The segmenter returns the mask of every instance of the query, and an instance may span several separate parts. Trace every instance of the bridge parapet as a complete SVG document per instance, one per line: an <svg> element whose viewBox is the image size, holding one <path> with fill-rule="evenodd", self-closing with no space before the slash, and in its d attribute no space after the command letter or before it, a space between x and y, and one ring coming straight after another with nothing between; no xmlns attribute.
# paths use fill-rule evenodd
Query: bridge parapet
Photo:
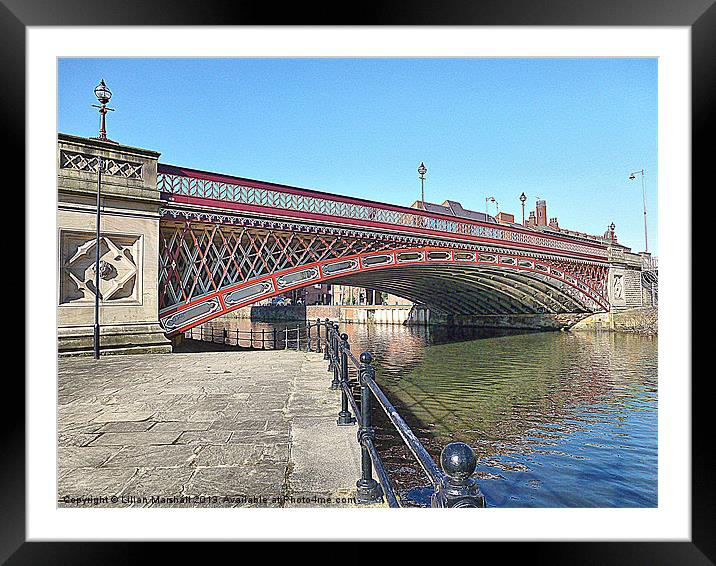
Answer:
<svg viewBox="0 0 716 566"><path fill-rule="evenodd" d="M378 229L447 238L452 241L481 242L512 248L546 251L562 255L607 260L607 246L601 240L569 235L559 235L512 225L505 225L449 216L411 208L343 196L322 192L160 164L158 171L158 188L166 200L174 203L191 205L196 208L210 208L215 216L219 208L227 212L236 211L312 221L330 222L370 229Z"/></svg>
<svg viewBox="0 0 716 566"><path fill-rule="evenodd" d="M658 257L652 256L649 254L642 254L642 271L658 271Z"/></svg>

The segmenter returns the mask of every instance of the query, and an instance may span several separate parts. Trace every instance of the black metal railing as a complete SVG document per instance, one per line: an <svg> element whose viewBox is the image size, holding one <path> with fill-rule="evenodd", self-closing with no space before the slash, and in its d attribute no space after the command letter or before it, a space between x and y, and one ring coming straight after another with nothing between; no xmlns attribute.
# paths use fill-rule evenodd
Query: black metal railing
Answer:
<svg viewBox="0 0 716 566"><path fill-rule="evenodd" d="M321 327L325 323L318 318L316 322L308 321L304 324L298 324L294 327L281 329L273 328L256 329L252 327L248 329L239 329L217 328L211 325L199 326L185 332L185 338L243 348L273 350L286 349L284 350L315 351L321 353L323 349L323 341Z"/></svg>
<svg viewBox="0 0 716 566"><path fill-rule="evenodd" d="M375 381L375 370L372 365L373 357L369 352L363 352L358 360L351 352L347 334L340 334L338 324L327 319L316 326L321 344L320 327L324 327L323 344L324 359L328 361L328 371L332 373L331 389L341 390L341 406L337 421L338 426L358 425L358 441L361 447L361 478L357 481L356 501L361 504L375 504L385 502L391 507L402 507L375 445L375 431L372 418L372 409L374 400L385 413L433 486L431 507L485 507L485 500L473 475L477 465L475 453L469 445L461 442L448 443L442 450L439 467ZM356 369L358 380L349 380L349 369L351 365ZM354 386L359 386L360 392L359 401L354 394ZM377 482L373 477L373 469L378 477Z"/></svg>

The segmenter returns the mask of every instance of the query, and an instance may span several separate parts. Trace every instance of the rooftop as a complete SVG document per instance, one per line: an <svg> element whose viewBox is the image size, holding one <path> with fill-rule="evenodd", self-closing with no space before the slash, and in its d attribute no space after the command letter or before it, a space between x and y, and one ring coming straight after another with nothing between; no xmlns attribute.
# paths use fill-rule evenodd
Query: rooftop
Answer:
<svg viewBox="0 0 716 566"><path fill-rule="evenodd" d="M411 208L421 209L433 213L437 213L467 219L491 223L497 223L497 220L492 216L488 214L480 212L465 209L458 201L446 200L441 204L431 203L426 201L423 208L423 201L415 201L411 206Z"/></svg>

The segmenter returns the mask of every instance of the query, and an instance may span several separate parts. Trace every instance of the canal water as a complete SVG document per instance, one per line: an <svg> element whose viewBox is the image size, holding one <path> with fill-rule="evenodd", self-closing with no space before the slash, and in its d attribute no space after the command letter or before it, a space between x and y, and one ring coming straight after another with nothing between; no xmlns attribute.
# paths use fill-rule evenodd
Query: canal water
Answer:
<svg viewBox="0 0 716 566"><path fill-rule="evenodd" d="M522 333L501 331L350 324L346 326L353 353L373 352L378 383L437 462L443 446L452 440L470 443L478 455L478 480L489 507L656 507L657 499L657 337L603 332L556 332ZM377 446L391 478L406 502L415 505L428 505L430 491L425 476L386 418L376 418ZM264 324L233 320L222 323L237 327L272 328Z"/></svg>

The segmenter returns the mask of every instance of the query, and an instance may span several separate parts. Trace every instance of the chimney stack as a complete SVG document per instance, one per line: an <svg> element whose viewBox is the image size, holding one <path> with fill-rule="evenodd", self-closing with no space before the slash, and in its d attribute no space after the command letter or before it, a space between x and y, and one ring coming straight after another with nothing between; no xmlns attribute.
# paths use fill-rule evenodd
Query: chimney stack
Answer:
<svg viewBox="0 0 716 566"><path fill-rule="evenodd" d="M538 226L547 226L546 200L538 200L536 204L536 222Z"/></svg>
<svg viewBox="0 0 716 566"><path fill-rule="evenodd" d="M530 210L529 214L529 218L527 219L526 226L532 228L533 228L537 225L536 220L535 212Z"/></svg>

